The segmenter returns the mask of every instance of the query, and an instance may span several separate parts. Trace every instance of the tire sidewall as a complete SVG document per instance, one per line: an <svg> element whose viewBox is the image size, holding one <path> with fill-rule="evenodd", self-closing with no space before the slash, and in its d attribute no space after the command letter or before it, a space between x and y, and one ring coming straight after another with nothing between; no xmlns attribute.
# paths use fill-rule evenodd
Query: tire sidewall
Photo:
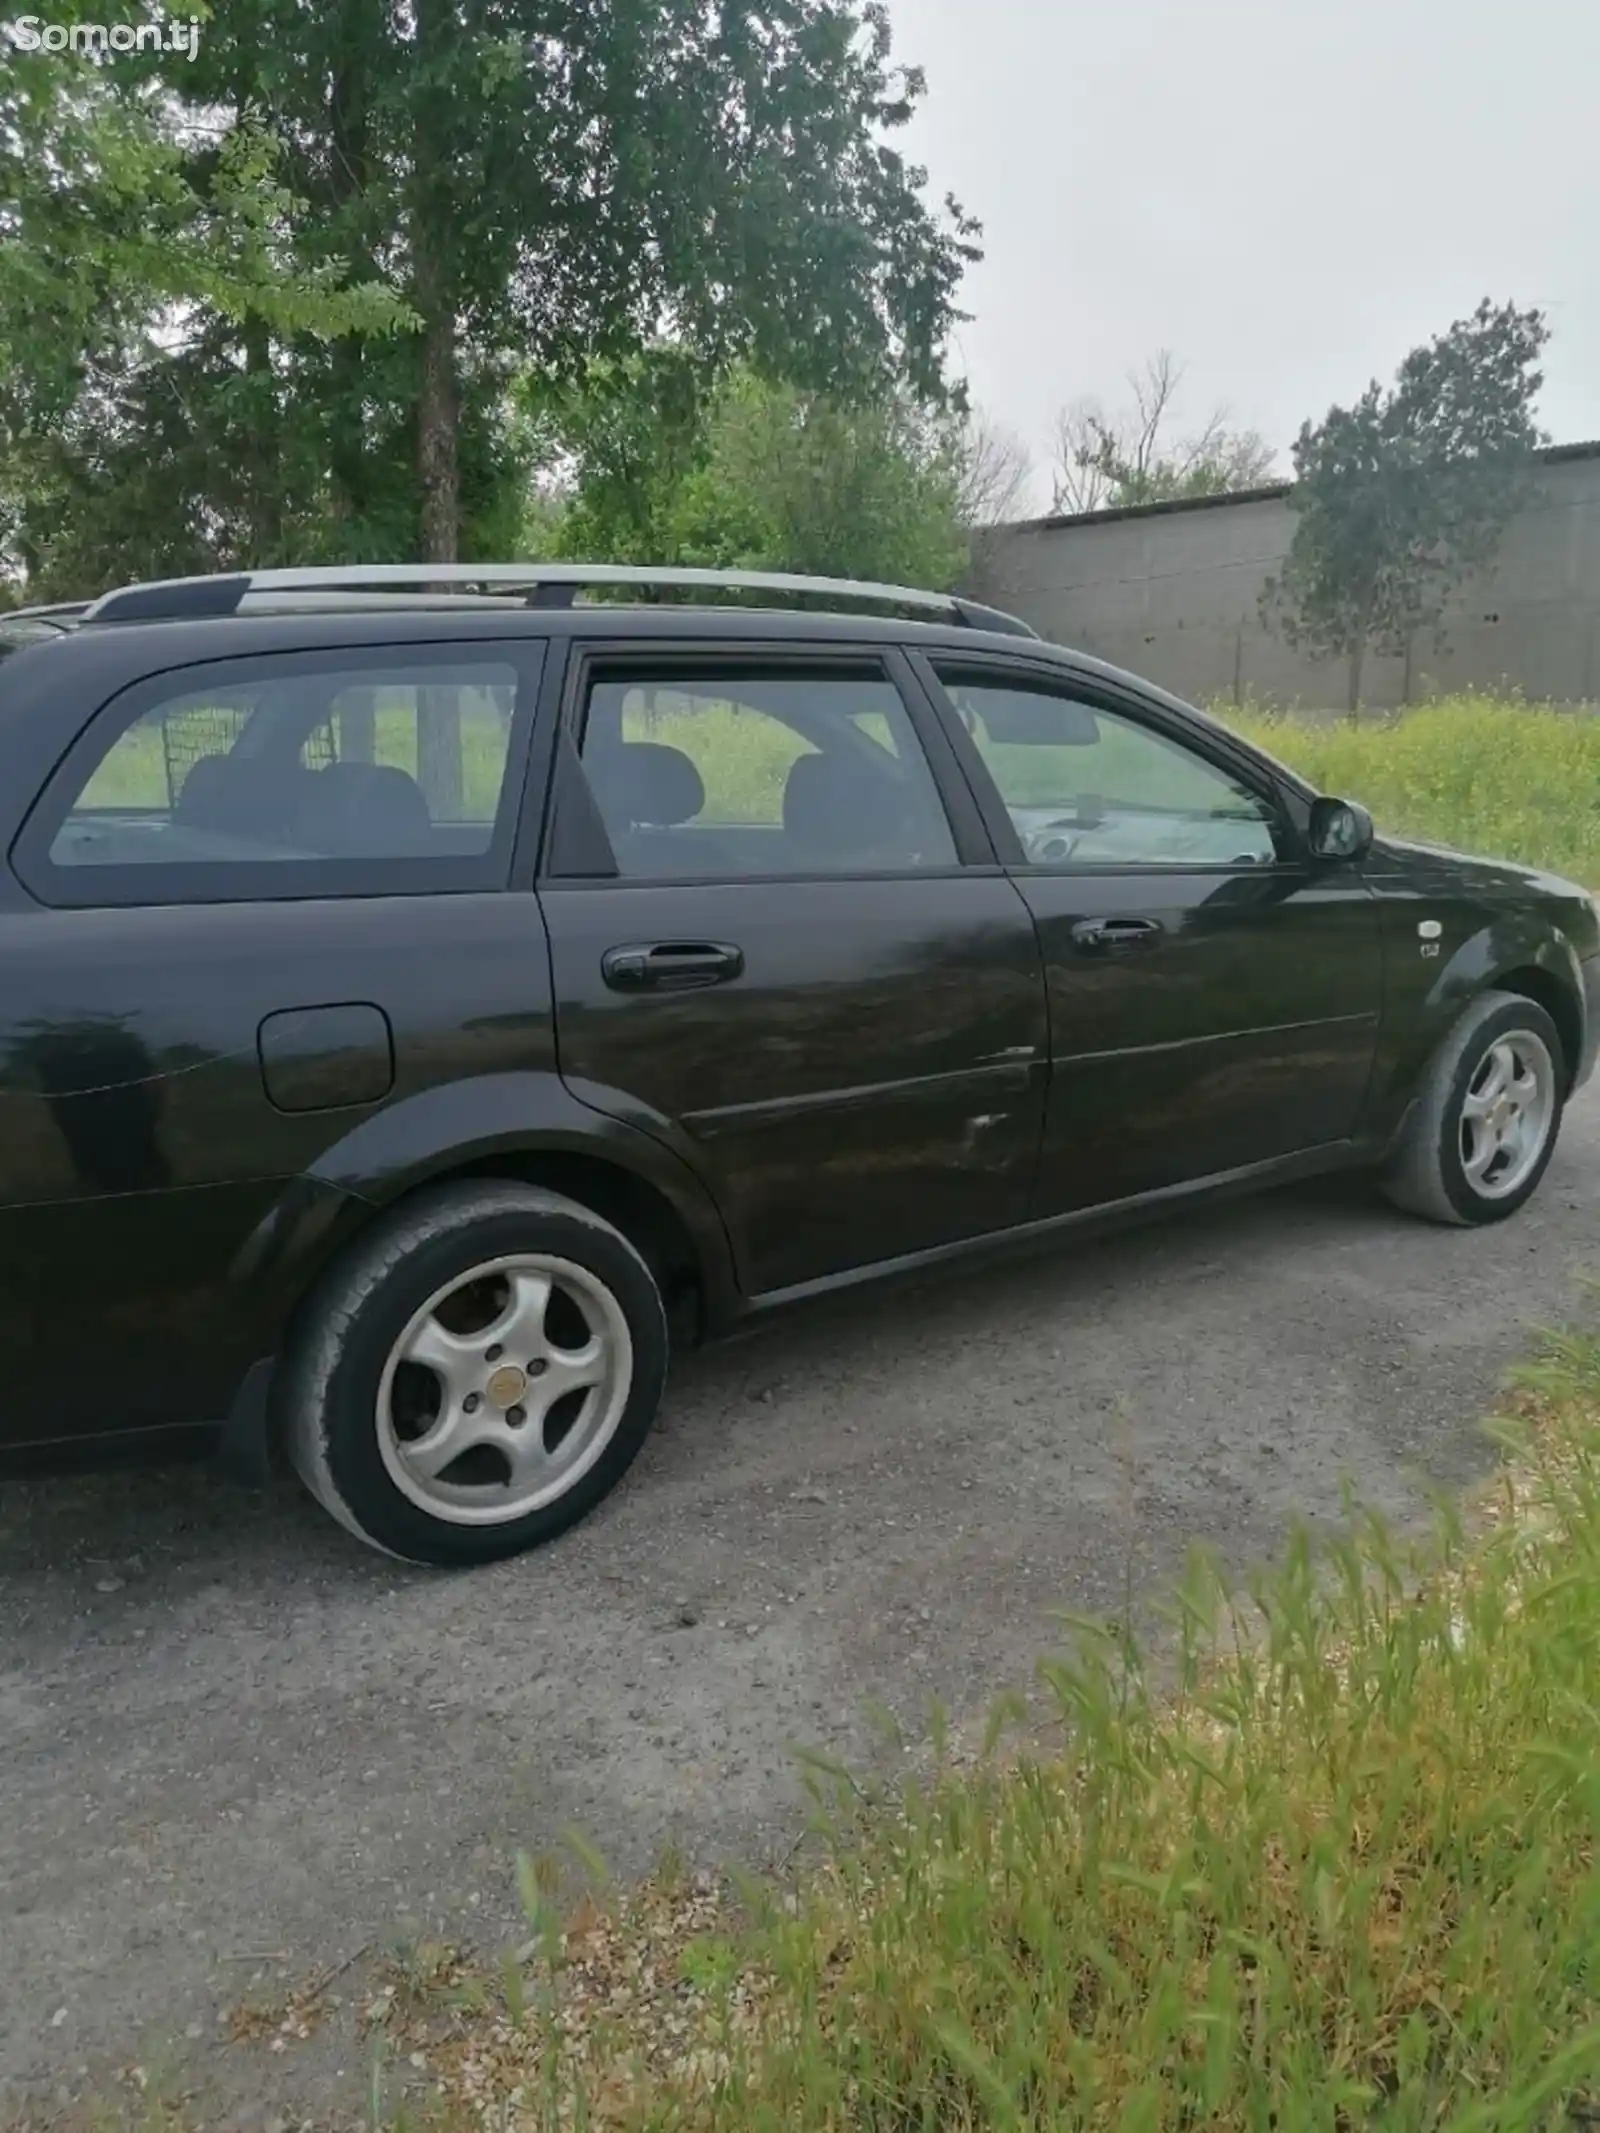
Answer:
<svg viewBox="0 0 1600 2133"><path fill-rule="evenodd" d="M1536 1002L1510 999L1473 1023L1460 1047L1439 1114L1437 1158L1440 1185L1462 1222L1479 1226L1503 1220L1520 1210L1539 1187L1558 1140L1564 1109L1565 1060L1560 1036L1550 1016ZM1549 1052L1555 1077L1552 1114L1541 1155L1531 1172L1514 1193L1489 1200L1476 1192L1466 1177L1460 1154L1462 1108L1489 1046L1518 1029L1538 1036Z"/></svg>
<svg viewBox="0 0 1600 2133"><path fill-rule="evenodd" d="M511 1556L554 1536L584 1516L616 1485L641 1446L659 1405L667 1363L667 1329L661 1297L647 1266L625 1239L599 1220L574 1211L505 1208L493 1212L465 1213L411 1250L354 1308L325 1382L318 1421L320 1448L334 1491L365 1536L390 1553L412 1562L466 1566ZM426 1513L397 1487L384 1464L377 1426L377 1393L391 1350L413 1317L439 1289L483 1262L523 1252L545 1253L575 1262L596 1274L614 1294L628 1321L634 1348L632 1380L621 1417L602 1454L566 1494L516 1520L484 1525L458 1525Z"/></svg>

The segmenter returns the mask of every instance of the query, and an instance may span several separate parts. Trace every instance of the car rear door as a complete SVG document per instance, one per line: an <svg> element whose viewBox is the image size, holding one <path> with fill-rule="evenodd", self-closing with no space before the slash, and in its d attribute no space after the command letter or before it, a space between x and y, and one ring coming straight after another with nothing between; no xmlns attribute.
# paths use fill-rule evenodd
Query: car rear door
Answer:
<svg viewBox="0 0 1600 2133"><path fill-rule="evenodd" d="M0 899L0 1164L5 1204L0 1207L0 1447L219 1420L252 1354L248 1285L229 1276L243 1248L294 1178L367 1115L418 1090L473 1073L548 1062L547 964L534 896L506 895L543 640L472 641L253 654L147 674L98 708L47 784L14 845L11 864L29 896Z"/></svg>
<svg viewBox="0 0 1600 2133"><path fill-rule="evenodd" d="M924 670L998 842L1010 839L1011 872L1039 928L1045 963L1053 1062L1036 1212L1046 1214L1105 1204L1338 1143L1358 1130L1371 1068L1382 998L1378 910L1357 869L1315 861L1306 852L1269 770L1248 752L1126 687L1021 660L984 656L933 660Z"/></svg>
<svg viewBox="0 0 1600 2133"><path fill-rule="evenodd" d="M1045 1012L1038 943L1028 909L1000 866L943 733L896 652L868 647L808 652L680 643L657 647L576 646L569 675L555 809L540 886L552 955L560 1070L574 1094L653 1133L702 1177L721 1207L746 1293L770 1293L1013 1224L1028 1208L1043 1116Z"/></svg>

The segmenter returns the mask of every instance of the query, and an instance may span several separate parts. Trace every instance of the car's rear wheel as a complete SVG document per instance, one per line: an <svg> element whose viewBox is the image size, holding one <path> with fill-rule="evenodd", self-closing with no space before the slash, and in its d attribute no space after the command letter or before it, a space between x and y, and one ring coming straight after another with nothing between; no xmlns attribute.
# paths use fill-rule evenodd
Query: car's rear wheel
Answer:
<svg viewBox="0 0 1600 2133"><path fill-rule="evenodd" d="M1417 1104L1383 1179L1387 1194L1400 1208L1446 1224L1481 1225L1505 1219L1525 1204L1539 1184L1557 1141L1563 1109L1566 1069L1560 1036L1549 1014L1533 1000L1491 990L1469 1003L1431 1064Z"/></svg>
<svg viewBox="0 0 1600 2133"><path fill-rule="evenodd" d="M616 1484L636 1454L659 1405L667 1362L667 1328L660 1290L647 1262L623 1234L576 1201L508 1181L476 1181L419 1194L371 1232L329 1272L304 1315L284 1375L285 1437L292 1463L317 1500L359 1538L404 1560L463 1566L506 1557L550 1538L583 1516Z"/></svg>

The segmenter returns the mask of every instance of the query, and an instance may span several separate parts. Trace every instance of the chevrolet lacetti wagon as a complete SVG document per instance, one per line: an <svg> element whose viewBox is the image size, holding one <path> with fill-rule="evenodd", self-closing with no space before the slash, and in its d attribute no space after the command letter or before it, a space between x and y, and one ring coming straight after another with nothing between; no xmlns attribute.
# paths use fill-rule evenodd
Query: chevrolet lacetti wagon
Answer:
<svg viewBox="0 0 1600 2133"><path fill-rule="evenodd" d="M669 1348L831 1288L1339 1166L1366 1166L1400 1206L1448 1224L1505 1219L1535 1191L1600 1029L1600 917L1583 889L1524 869L1378 837L1358 804L1318 793L1208 717L981 606L901 588L709 573L480 564L253 573L130 587L85 606L0 618L0 1466L214 1444L243 1472L281 1455L353 1534L404 1559L466 1565L525 1549L583 1516L625 1473L661 1401Z"/></svg>

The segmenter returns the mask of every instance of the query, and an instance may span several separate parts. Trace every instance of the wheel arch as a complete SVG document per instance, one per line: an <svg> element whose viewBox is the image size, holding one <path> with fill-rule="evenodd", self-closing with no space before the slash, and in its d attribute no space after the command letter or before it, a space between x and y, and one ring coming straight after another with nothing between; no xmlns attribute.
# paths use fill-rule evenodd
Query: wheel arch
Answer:
<svg viewBox="0 0 1600 2133"><path fill-rule="evenodd" d="M1565 1058L1566 1093L1570 1093L1582 1059L1587 1014L1580 963L1565 936L1527 908L1506 907L1467 932L1428 982L1425 993L1397 1010L1390 1008L1373 1085L1368 1127L1379 1142L1387 1142L1399 1130L1430 1063L1464 1009L1485 991L1504 991L1530 999L1550 1013L1562 1041ZM1393 939L1385 954L1391 980L1398 967Z"/></svg>
<svg viewBox="0 0 1600 2133"><path fill-rule="evenodd" d="M424 1187L500 1179L544 1188L582 1204L621 1231L646 1258L661 1287L675 1339L693 1346L706 1336L711 1312L706 1271L694 1233L679 1206L651 1179L617 1159L612 1150L533 1144L505 1147L436 1169L411 1183L392 1205L401 1205Z"/></svg>
<svg viewBox="0 0 1600 2133"><path fill-rule="evenodd" d="M1517 995L1535 1002L1550 1016L1560 1038L1563 1052L1564 1094L1570 1094L1583 1052L1585 1033L1585 1012L1581 993L1575 979L1569 983L1548 966L1530 961L1494 975L1487 988Z"/></svg>
<svg viewBox="0 0 1600 2133"><path fill-rule="evenodd" d="M351 1127L301 1175L289 1181L274 1208L243 1244L230 1269L230 1285L252 1330L254 1354L275 1353L291 1336L295 1314L340 1251L419 1189L460 1180L500 1177L543 1186L581 1202L628 1234L666 1278L679 1306L679 1330L700 1338L733 1320L739 1299L731 1247L716 1204L700 1178L677 1155L641 1130L581 1103L551 1074L507 1073L442 1085L390 1104Z"/></svg>

